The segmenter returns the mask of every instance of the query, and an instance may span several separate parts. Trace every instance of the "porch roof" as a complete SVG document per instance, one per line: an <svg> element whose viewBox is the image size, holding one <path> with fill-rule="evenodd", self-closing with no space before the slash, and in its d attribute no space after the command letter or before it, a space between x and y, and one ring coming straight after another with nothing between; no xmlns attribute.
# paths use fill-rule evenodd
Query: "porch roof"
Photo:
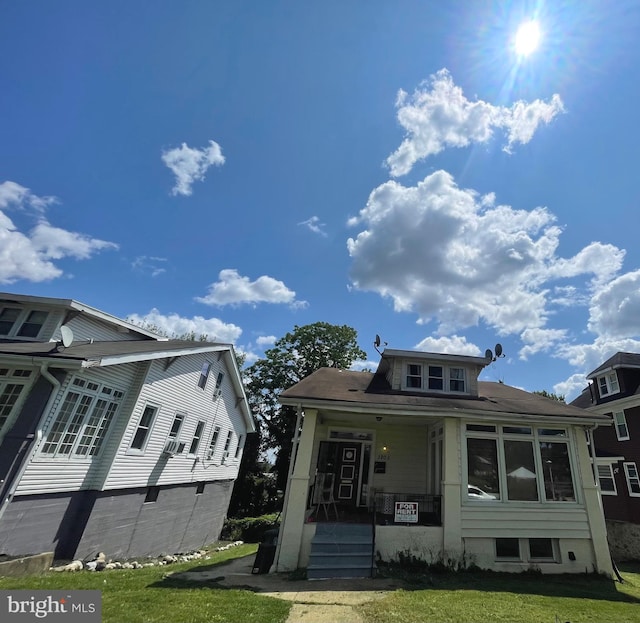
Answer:
<svg viewBox="0 0 640 623"><path fill-rule="evenodd" d="M346 411L380 413L415 413L449 415L456 417L479 416L503 418L509 416L561 420L584 424L592 423L610 425L609 417L596 414L497 382L478 382L478 396L458 396L420 392L413 392L392 390L384 375L367 372L346 371L333 368L322 368L280 394L280 402L285 405Z"/></svg>

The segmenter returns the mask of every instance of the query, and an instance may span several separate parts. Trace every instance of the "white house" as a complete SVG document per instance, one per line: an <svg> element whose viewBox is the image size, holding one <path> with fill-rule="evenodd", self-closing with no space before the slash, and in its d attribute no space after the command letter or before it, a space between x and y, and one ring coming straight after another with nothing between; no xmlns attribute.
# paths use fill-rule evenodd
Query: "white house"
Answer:
<svg viewBox="0 0 640 623"><path fill-rule="evenodd" d="M186 551L217 540L225 517L247 434L254 430L233 348L230 344L169 340L76 301L0 293L0 554L15 555L54 551L56 558L82 558L104 550L111 558Z"/></svg>
<svg viewBox="0 0 640 623"><path fill-rule="evenodd" d="M472 564L497 571L519 571L537 567L545 573L598 571L610 575L612 571L598 486L594 476L588 442L595 427L610 424L608 418L499 383L478 381L478 376L492 358L385 349L376 373L320 369L280 395L281 404L297 408L300 433L294 446L297 457L291 469L275 563L277 571L306 568L308 577L370 576L376 559L397 560L402 554L455 567Z"/></svg>

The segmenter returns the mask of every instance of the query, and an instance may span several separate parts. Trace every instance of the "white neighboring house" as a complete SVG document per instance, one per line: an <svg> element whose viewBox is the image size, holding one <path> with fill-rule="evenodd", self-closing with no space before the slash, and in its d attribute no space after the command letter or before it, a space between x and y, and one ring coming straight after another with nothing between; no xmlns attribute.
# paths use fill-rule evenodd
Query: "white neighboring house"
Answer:
<svg viewBox="0 0 640 623"><path fill-rule="evenodd" d="M19 555L51 551L60 559L83 558L103 550L109 557L127 557L184 551L202 546L219 538L247 435L255 431L232 345L167 339L74 300L0 293L0 554Z"/></svg>

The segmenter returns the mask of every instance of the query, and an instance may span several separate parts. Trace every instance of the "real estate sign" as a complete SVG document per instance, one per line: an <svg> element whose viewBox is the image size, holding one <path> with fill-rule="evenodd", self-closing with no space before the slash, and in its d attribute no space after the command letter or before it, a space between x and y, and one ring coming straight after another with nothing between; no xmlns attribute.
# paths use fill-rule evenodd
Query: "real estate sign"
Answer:
<svg viewBox="0 0 640 623"><path fill-rule="evenodd" d="M418 523L418 502L395 502L395 507L394 522L399 523Z"/></svg>

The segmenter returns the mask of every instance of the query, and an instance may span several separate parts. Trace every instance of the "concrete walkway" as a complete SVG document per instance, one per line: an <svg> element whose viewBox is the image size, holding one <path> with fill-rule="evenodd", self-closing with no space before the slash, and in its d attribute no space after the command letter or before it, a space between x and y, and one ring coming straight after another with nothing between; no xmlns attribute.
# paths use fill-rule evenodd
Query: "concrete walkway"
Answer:
<svg viewBox="0 0 640 623"><path fill-rule="evenodd" d="M289 601L293 603L287 623L362 623L362 619L353 607L385 596L389 593L404 586L401 581L384 578L305 580L291 580L288 574L251 574L255 554L209 569L189 571L173 574L174 578L196 581L211 582L230 588L250 590L259 594Z"/></svg>

